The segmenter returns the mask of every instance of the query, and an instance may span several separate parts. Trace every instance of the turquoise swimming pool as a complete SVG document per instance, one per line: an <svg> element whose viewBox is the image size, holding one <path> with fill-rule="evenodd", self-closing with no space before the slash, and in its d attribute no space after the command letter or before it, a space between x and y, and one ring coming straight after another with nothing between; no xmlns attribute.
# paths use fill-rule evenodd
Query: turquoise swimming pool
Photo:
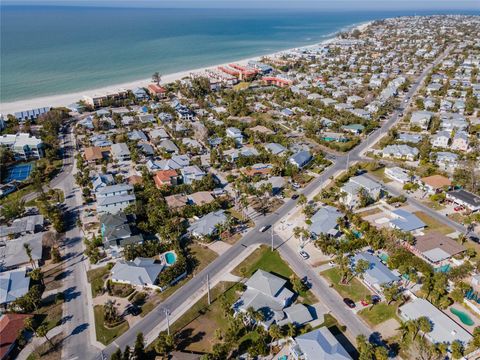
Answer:
<svg viewBox="0 0 480 360"><path fill-rule="evenodd" d="M166 263L169 265L173 265L176 261L176 257L175 253L171 252L168 252L164 255Z"/></svg>
<svg viewBox="0 0 480 360"><path fill-rule="evenodd" d="M451 309L450 307L450 312L458 317L462 323L468 326L471 326L475 324L474 322L468 314L464 312L452 307Z"/></svg>

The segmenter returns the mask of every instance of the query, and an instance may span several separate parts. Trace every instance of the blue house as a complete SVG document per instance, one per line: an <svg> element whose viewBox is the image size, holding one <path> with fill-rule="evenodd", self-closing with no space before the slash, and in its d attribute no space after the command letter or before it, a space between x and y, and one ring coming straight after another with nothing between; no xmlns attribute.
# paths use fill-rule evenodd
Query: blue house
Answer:
<svg viewBox="0 0 480 360"><path fill-rule="evenodd" d="M289 162L299 168L302 168L308 164L313 158L309 151L300 151L293 155L289 158Z"/></svg>

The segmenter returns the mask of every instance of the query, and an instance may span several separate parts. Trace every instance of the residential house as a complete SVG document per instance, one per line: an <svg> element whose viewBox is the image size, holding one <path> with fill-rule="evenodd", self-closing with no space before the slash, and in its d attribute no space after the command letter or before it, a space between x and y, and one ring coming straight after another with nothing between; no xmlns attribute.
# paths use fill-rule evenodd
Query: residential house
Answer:
<svg viewBox="0 0 480 360"><path fill-rule="evenodd" d="M224 225L227 221L227 217L223 209L210 213L193 222L188 229L188 231L192 236L200 238L212 236L217 234L219 225Z"/></svg>
<svg viewBox="0 0 480 360"><path fill-rule="evenodd" d="M296 360L351 360L352 358L345 349L327 327L323 326L323 327L311 331L294 338L294 342L290 346L290 355Z"/></svg>
<svg viewBox="0 0 480 360"><path fill-rule="evenodd" d="M0 271L4 271L24 267L29 268L38 267L39 262L42 258L43 247L42 242L44 233L40 231L39 233L27 234L16 239L4 241L0 241ZM31 248L31 258L26 254L25 249L26 244Z"/></svg>
<svg viewBox="0 0 480 360"><path fill-rule="evenodd" d="M115 185L107 186L102 188L96 192L97 204L97 213L104 213L115 214L122 211L135 201L135 196L133 193L133 186L128 184L119 184Z"/></svg>
<svg viewBox="0 0 480 360"><path fill-rule="evenodd" d="M286 151L288 150L282 145L277 143L268 143L264 145L265 149L274 155L280 155Z"/></svg>
<svg viewBox="0 0 480 360"><path fill-rule="evenodd" d="M8 313L0 315L0 360L6 360L11 358L12 352L15 349L19 335L25 327L25 320L33 316L29 314L25 314Z"/></svg>
<svg viewBox="0 0 480 360"><path fill-rule="evenodd" d="M418 134L403 133L399 133L398 136L397 141L399 142L403 142L408 143L417 144L422 140L422 136Z"/></svg>
<svg viewBox="0 0 480 360"><path fill-rule="evenodd" d="M27 133L18 133L16 134L6 134L0 136L0 146L6 147L12 151L16 160L41 159L44 155L44 145L42 140Z"/></svg>
<svg viewBox="0 0 480 360"><path fill-rule="evenodd" d="M401 144L399 145L389 145L385 147L382 151L383 157L389 157L413 161L416 159L420 151L416 148L408 146L408 145Z"/></svg>
<svg viewBox="0 0 480 360"><path fill-rule="evenodd" d="M15 118L20 122L23 122L29 120L36 120L39 116L44 114L50 111L51 107L39 107L41 108L36 108L34 109L17 112L14 113Z"/></svg>
<svg viewBox="0 0 480 360"><path fill-rule="evenodd" d="M345 193L341 198L342 203L352 208L360 205L360 201L363 191L365 195L375 201L381 197L382 193L382 185L379 183L363 175L359 175L351 178L349 180L341 189L341 193Z"/></svg>
<svg viewBox="0 0 480 360"><path fill-rule="evenodd" d="M472 212L480 211L480 196L477 195L462 189L458 190L452 190L447 192L446 197L449 201L450 200L456 204L462 206L466 208Z"/></svg>
<svg viewBox="0 0 480 360"><path fill-rule="evenodd" d="M44 219L43 215L31 215L27 216L13 220L10 226L6 225L0 225L0 239L10 240L11 238L15 238L29 234L33 234L44 230Z"/></svg>
<svg viewBox="0 0 480 360"><path fill-rule="evenodd" d="M92 190L96 192L97 191L101 188L115 184L115 181L112 174L98 174L93 178L92 183Z"/></svg>
<svg viewBox="0 0 480 360"><path fill-rule="evenodd" d="M293 155L288 159L291 164L301 169L302 168L309 164L313 158L309 151L302 150L304 151L300 151Z"/></svg>
<svg viewBox="0 0 480 360"><path fill-rule="evenodd" d="M431 176L421 178L421 182L423 186L427 191L428 193L433 194L443 190L443 189L448 188L452 185L452 182L447 178L441 175L436 174Z"/></svg>
<svg viewBox="0 0 480 360"><path fill-rule="evenodd" d="M191 194L187 196L189 203L191 204L200 206L211 203L215 200L209 191L200 191Z"/></svg>
<svg viewBox="0 0 480 360"><path fill-rule="evenodd" d="M111 153L113 158L119 161L125 161L130 160L130 151L126 143L118 143L117 144L113 144L111 147Z"/></svg>
<svg viewBox="0 0 480 360"><path fill-rule="evenodd" d="M466 249L466 247L449 237L435 231L423 235L415 237L415 244L409 248L416 254L432 264L436 264L449 259L454 256L463 253Z"/></svg>
<svg viewBox="0 0 480 360"><path fill-rule="evenodd" d="M191 166L187 166L180 169L183 178L183 182L186 184L191 184L195 181L199 181L203 179L206 175L207 174L198 167L199 166L193 165Z"/></svg>
<svg viewBox="0 0 480 360"><path fill-rule="evenodd" d="M180 178L176 170L170 169L168 170L161 170L156 172L154 177L154 181L157 188L159 189L165 186L173 186L178 184L180 180Z"/></svg>
<svg viewBox="0 0 480 360"><path fill-rule="evenodd" d="M166 265L156 262L155 259L138 257L131 261L119 260L111 270L111 275L114 282L126 283L134 286L155 288L157 283L158 276L162 271Z"/></svg>
<svg viewBox="0 0 480 360"><path fill-rule="evenodd" d="M327 205L320 208L311 218L311 224L309 229L311 234L314 238L318 237L322 235L327 235L333 237L338 237L341 233L339 225L337 220L345 216L338 209L329 205Z"/></svg>
<svg viewBox="0 0 480 360"><path fill-rule="evenodd" d="M123 211L116 214L104 214L100 216L100 228L103 241L107 247L123 247L129 244L143 243L143 236L135 232L134 227L130 225L132 221Z"/></svg>
<svg viewBox="0 0 480 360"><path fill-rule="evenodd" d="M440 148L446 148L449 146L450 138L450 133L447 131L438 131L431 139L431 143L433 147Z"/></svg>
<svg viewBox="0 0 480 360"><path fill-rule="evenodd" d="M243 142L243 136L241 130L237 128L233 127L228 127L226 130L226 135L234 140L237 145L241 145Z"/></svg>
<svg viewBox="0 0 480 360"><path fill-rule="evenodd" d="M179 194L175 194L173 195L167 196L166 195L165 200L169 209L173 210L177 210L182 208L187 205L188 205L188 197L185 195Z"/></svg>
<svg viewBox="0 0 480 360"><path fill-rule="evenodd" d="M454 153L448 152L436 152L438 153L434 153L436 157L436 158L435 162L440 169L447 171L453 171L458 165L458 155Z"/></svg>
<svg viewBox="0 0 480 360"><path fill-rule="evenodd" d="M397 209L390 212L392 218L390 221L390 226L405 232L412 232L424 229L427 225L422 221L414 214L402 209Z"/></svg>
<svg viewBox="0 0 480 360"><path fill-rule="evenodd" d="M362 275L362 281L366 286L379 295L382 296L382 286L387 286L399 281L400 277L394 274L388 267L384 265L378 257L368 252L362 252L355 254L352 260L353 266L354 266L361 260L365 261L369 263L369 267Z"/></svg>
<svg viewBox="0 0 480 360"><path fill-rule="evenodd" d="M411 114L410 124L413 126L417 126L421 128L423 130L427 130L429 126L432 119L433 113L426 111L416 111Z"/></svg>
<svg viewBox="0 0 480 360"><path fill-rule="evenodd" d="M235 314L246 313L250 307L263 314L263 319L259 324L268 329L274 323L279 323L286 318L284 309L289 307L293 300L295 294L286 287L288 281L270 273L259 269L245 282L246 290L233 306ZM255 321L253 318L249 320Z"/></svg>
<svg viewBox="0 0 480 360"><path fill-rule="evenodd" d="M160 99L166 98L167 90L161 86L157 84L150 84L147 89L151 96L155 96Z"/></svg>
<svg viewBox="0 0 480 360"><path fill-rule="evenodd" d="M84 150L84 157L86 161L90 163L103 160L104 158L108 157L108 156L110 152L110 148L109 146L105 147L94 146L92 147L86 147Z"/></svg>
<svg viewBox="0 0 480 360"><path fill-rule="evenodd" d="M169 139L163 139L158 145L158 147L162 148L165 152L172 154L175 153L176 155L179 151L178 147L176 146L174 142Z"/></svg>
<svg viewBox="0 0 480 360"><path fill-rule="evenodd" d="M400 184L405 184L409 182L411 182L412 178L405 169L398 167L391 167L389 168L385 168L384 173L384 175L390 179L402 183Z"/></svg>
<svg viewBox="0 0 480 360"><path fill-rule="evenodd" d="M453 150L465 152L469 150L469 144L468 135L469 134L464 131L459 131L455 133L455 134L452 141L451 148Z"/></svg>
<svg viewBox="0 0 480 360"><path fill-rule="evenodd" d="M179 170L186 167L190 164L190 158L186 155L174 155L169 159L165 159L160 161L156 161L148 160L146 166L150 171L161 170L168 170L172 169L175 170Z"/></svg>
<svg viewBox="0 0 480 360"><path fill-rule="evenodd" d="M30 278L26 273L26 269L22 268L3 272L0 272L0 305L5 306L26 294L29 290Z"/></svg>
<svg viewBox="0 0 480 360"><path fill-rule="evenodd" d="M137 87L138 88L133 89L132 92L136 100L140 100L140 101L148 99L148 96L145 90L145 89Z"/></svg>
<svg viewBox="0 0 480 360"><path fill-rule="evenodd" d="M399 315L404 321L415 320L421 317L427 317L432 325L432 331L423 334L428 340L434 344L443 343L450 344L455 341L460 341L463 345L467 345L472 340L472 335L448 316L428 301L422 298L414 298L414 300L400 306L398 311Z"/></svg>

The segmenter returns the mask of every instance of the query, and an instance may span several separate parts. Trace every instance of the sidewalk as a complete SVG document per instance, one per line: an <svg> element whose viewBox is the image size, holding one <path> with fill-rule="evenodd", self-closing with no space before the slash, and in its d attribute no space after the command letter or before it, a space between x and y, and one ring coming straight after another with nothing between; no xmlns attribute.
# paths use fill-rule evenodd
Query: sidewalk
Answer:
<svg viewBox="0 0 480 360"><path fill-rule="evenodd" d="M47 341L44 337L33 337L31 341L26 345L18 355L16 359L19 360L26 360L30 354L34 352L37 347L43 344ZM47 337L51 339L52 338L57 335L61 333L63 329L63 328L62 324L52 329L47 333Z"/></svg>

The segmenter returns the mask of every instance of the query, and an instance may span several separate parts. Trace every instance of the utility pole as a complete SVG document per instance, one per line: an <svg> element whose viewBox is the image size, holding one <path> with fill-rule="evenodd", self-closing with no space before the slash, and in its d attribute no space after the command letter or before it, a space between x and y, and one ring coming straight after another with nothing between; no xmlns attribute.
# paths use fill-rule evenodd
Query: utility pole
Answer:
<svg viewBox="0 0 480 360"><path fill-rule="evenodd" d="M168 309L166 308L165 307L164 312L166 317L167 323L167 334L170 335L170 329L169 316L170 314Z"/></svg>
<svg viewBox="0 0 480 360"><path fill-rule="evenodd" d="M209 274L207 274L207 278L206 282L207 288L208 304L209 306L211 303L210 289L209 280Z"/></svg>

